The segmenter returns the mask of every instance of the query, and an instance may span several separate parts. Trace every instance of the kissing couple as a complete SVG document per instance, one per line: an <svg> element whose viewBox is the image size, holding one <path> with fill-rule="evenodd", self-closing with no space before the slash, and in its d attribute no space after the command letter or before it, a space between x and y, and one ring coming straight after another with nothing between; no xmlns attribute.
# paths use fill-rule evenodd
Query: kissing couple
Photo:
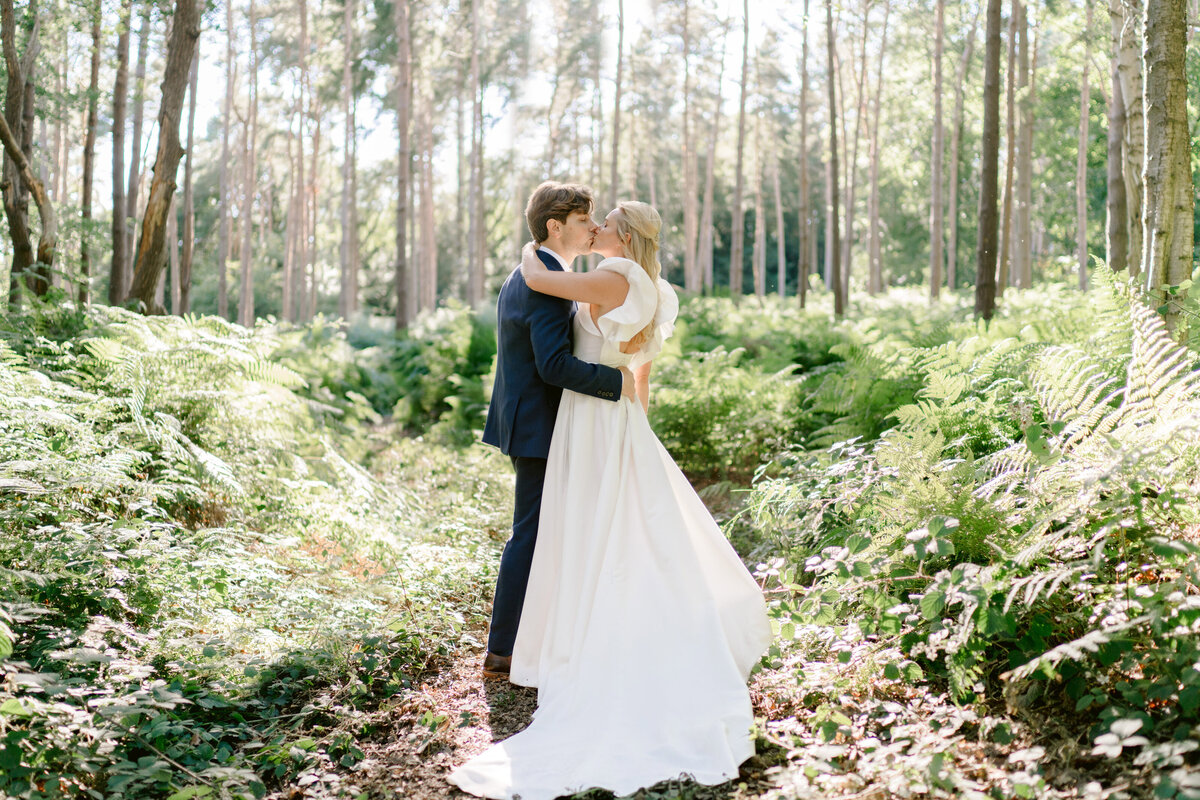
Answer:
<svg viewBox="0 0 1200 800"><path fill-rule="evenodd" d="M458 767L448 779L469 793L489 798L545 800L600 787L622 795L683 775L710 786L733 778L754 749L747 677L772 636L761 591L687 480L652 431L647 418L650 367L673 330L679 299L659 273L660 214L645 202L621 201L598 226L592 219L593 196L586 186L545 182L532 193L525 215L533 240L499 292L497 373L483 439L511 457L516 476L513 530L501 557L483 675L538 689L538 706L528 727ZM592 251L605 257L591 273L571 272L573 260Z"/></svg>

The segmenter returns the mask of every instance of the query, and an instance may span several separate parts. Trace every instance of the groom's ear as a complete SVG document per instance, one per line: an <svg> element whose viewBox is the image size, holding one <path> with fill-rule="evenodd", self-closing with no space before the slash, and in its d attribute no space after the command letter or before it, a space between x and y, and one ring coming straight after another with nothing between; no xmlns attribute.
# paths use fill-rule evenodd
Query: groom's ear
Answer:
<svg viewBox="0 0 1200 800"><path fill-rule="evenodd" d="M552 236L557 236L561 231L562 224L558 219L551 218L546 221L547 232Z"/></svg>

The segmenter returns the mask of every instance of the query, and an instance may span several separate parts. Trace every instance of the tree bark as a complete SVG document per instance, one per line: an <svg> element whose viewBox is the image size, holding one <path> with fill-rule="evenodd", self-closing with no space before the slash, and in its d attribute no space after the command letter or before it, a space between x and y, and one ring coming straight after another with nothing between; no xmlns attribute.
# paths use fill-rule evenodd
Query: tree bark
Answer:
<svg viewBox="0 0 1200 800"><path fill-rule="evenodd" d="M420 267L420 298L419 307L423 310L431 310L436 306L438 269L437 234L435 205L433 164L435 143L434 138L434 87L426 86L422 101L420 199L421 223L419 227L422 244L422 257Z"/></svg>
<svg viewBox="0 0 1200 800"><path fill-rule="evenodd" d="M408 198L409 194L410 166L409 125L411 81L411 43L407 0L395 0L394 9L398 46L396 100L397 106L398 174L396 197L397 209L395 237L396 257L394 288L396 299L395 327L397 335L408 327L408 287L409 281L407 252ZM475 14L475 7L480 0L472 0L471 50L473 99L477 94L475 88L478 66ZM472 218L469 235L473 238L475 203L470 193L468 199ZM472 160L472 191L475 187L475 170ZM474 268L469 257L468 271Z"/></svg>
<svg viewBox="0 0 1200 800"><path fill-rule="evenodd" d="M178 299L178 307L173 307L173 313L184 315L190 312L190 294L194 253L195 227L194 186L194 143L196 107L198 87L199 41L197 41L196 49L190 69L189 86L189 119L187 131L187 143L183 199L183 236L177 295Z"/></svg>
<svg viewBox="0 0 1200 800"><path fill-rule="evenodd" d="M1083 38L1085 51L1082 74L1079 134L1077 148L1075 191L1077 226L1077 257L1079 289L1086 291L1088 286L1087 209L1087 161L1089 137L1089 122L1090 92L1089 79L1091 55L1091 32L1093 20L1093 8L1091 0L1085 0L1086 8L1086 20Z"/></svg>
<svg viewBox="0 0 1200 800"><path fill-rule="evenodd" d="M989 321L994 311L996 292L997 197L999 141L999 111L1001 0L988 0L986 16L984 106L981 155L981 178L977 264L974 314Z"/></svg>
<svg viewBox="0 0 1200 800"><path fill-rule="evenodd" d="M683 0L683 23L682 40L684 67L683 112L683 133L684 223L684 266L685 288L690 292L698 292L701 287L701 277L697 267L697 229L698 225L697 168L697 158L694 150L691 111L691 94L690 53L691 45L689 19L690 2Z"/></svg>
<svg viewBox="0 0 1200 800"><path fill-rule="evenodd" d="M225 0L227 37L226 42L226 88L223 103L222 132L222 154L219 166L219 212L217 258L218 291L217 296L218 316L229 320L227 262L229 254L231 189L229 178L231 152L230 145L230 133L233 125L232 110L233 95L235 91L234 32L233 0ZM288 298L285 291L284 306L284 319L288 318L287 312Z"/></svg>
<svg viewBox="0 0 1200 800"><path fill-rule="evenodd" d="M717 90L712 123L707 145L705 183L700 224L700 241L698 253L698 268L701 274L702 286L705 293L711 292L713 285L713 253L714 245L713 210L715 179L715 155L720 125L722 105L721 86L723 81L725 62L725 38L728 34L727 27L722 39L721 58L716 84Z"/></svg>
<svg viewBox="0 0 1200 800"><path fill-rule="evenodd" d="M179 279L180 269L178 210L174 197L167 218L167 229L166 233L168 256L168 270L171 300L170 313L177 315L181 314L180 307ZM156 302L162 306L164 300L164 280L160 277L156 294Z"/></svg>
<svg viewBox="0 0 1200 800"><path fill-rule="evenodd" d="M736 298L743 292L744 220L743 216L745 124L749 61L748 55L749 41L749 0L743 0L743 39L736 166L735 171L735 189L732 210L731 250L729 268L730 293Z"/></svg>
<svg viewBox="0 0 1200 800"><path fill-rule="evenodd" d="M1143 104L1143 65L1141 60L1142 40L1142 0L1110 0L1110 11L1114 32L1119 41L1117 69L1120 77L1121 93L1125 103L1124 149L1124 173L1128 238L1127 263L1131 276L1139 274L1143 266L1144 237L1143 206L1143 174L1145 155L1145 114Z"/></svg>
<svg viewBox="0 0 1200 800"><path fill-rule="evenodd" d="M340 270L339 315L347 320L357 311L357 288L353 262L354 242L356 235L352 219L355 200L352 190L354 168L353 159L353 141L356 135L353 101L353 54L355 50L355 9L354 0L344 0L343 18L342 113L344 122L341 207L340 211L341 237L339 252Z"/></svg>
<svg viewBox="0 0 1200 800"><path fill-rule="evenodd" d="M778 155L776 154L772 161L772 171L774 194L774 201L776 217L777 263L777 290L781 301L786 297L786 236L784 224L784 216Z"/></svg>
<svg viewBox="0 0 1200 800"><path fill-rule="evenodd" d="M484 141L482 101L483 85L478 52L483 40L480 30L480 0L472 0L472 39L475 45L472 49L471 66L473 94L473 144L471 157L472 181L471 205L470 248L472 259L468 273L467 298L468 304L473 308L479 305L483 299L486 252L486 221L484 217L484 198L483 151Z"/></svg>
<svg viewBox="0 0 1200 800"><path fill-rule="evenodd" d="M1019 18L1017 22L1018 78L1018 103L1019 129L1017 143L1014 236L1012 258L1012 283L1027 290L1032 284L1032 231L1031 222L1032 200L1032 152L1034 119L1033 106L1034 85L1031 79L1028 33L1027 4L1021 2ZM1036 61L1036 52L1032 55Z"/></svg>
<svg viewBox="0 0 1200 800"><path fill-rule="evenodd" d="M179 127L182 107L191 65L199 36L200 17L195 0L176 0L170 37L168 41L166 66L161 91L162 103L158 118L159 142L136 259L137 269L134 275L131 295L142 301L149 312L160 313L162 309L153 307L154 294L165 259L166 218L176 186L175 176L182 153L179 137Z"/></svg>
<svg viewBox="0 0 1200 800"><path fill-rule="evenodd" d="M611 160L609 208L616 208L618 183L619 148L621 132L621 107L623 67L624 61L623 41L624 33L624 0L618 0L618 22L617 59L614 98L612 154Z"/></svg>
<svg viewBox="0 0 1200 800"><path fill-rule="evenodd" d="M1124 169L1125 159L1124 152L1125 106L1119 69L1119 49L1122 15L1109 13L1112 30L1112 42L1110 54L1110 78L1111 92L1108 101L1106 222L1106 257L1110 268L1115 272L1123 272L1128 269L1129 227ZM1120 1L1111 0L1110 9Z"/></svg>
<svg viewBox="0 0 1200 800"><path fill-rule="evenodd" d="M1181 303L1187 296L1186 290L1170 296L1165 287L1178 285L1190 277L1192 269L1194 195L1190 164L1190 145L1187 112L1187 83L1186 66L1187 22L1185 0L1147 0L1144 30L1145 121L1146 126L1144 183L1145 289L1159 303L1166 306L1163 312L1168 328L1174 331Z"/></svg>
<svg viewBox="0 0 1200 800"><path fill-rule="evenodd" d="M801 93L799 103L800 129L799 156L799 180L798 225L799 232L797 278L797 289L800 307L804 308L807 300L808 280L813 265L810 255L810 242L815 242L810 218L811 214L809 207L810 194L808 136L808 31L810 20L810 0L804 0L804 25L801 58L799 69L801 76Z"/></svg>
<svg viewBox="0 0 1200 800"><path fill-rule="evenodd" d="M135 234L138 216L138 199L140 191L142 158L142 139L144 123L145 89L150 31L151 6L147 3L143 8L141 28L138 37L138 47L133 86L132 131L128 180L126 184L126 205L125 209L126 253L127 263L125 269L126 275L132 275L136 266L133 262Z"/></svg>
<svg viewBox="0 0 1200 800"><path fill-rule="evenodd" d="M960 150L963 129L964 87L973 51L980 10L976 7L970 31L967 37L956 75L955 104L952 123L948 210L949 224L947 254L947 287L954 290L957 286L958 242L959 211L958 206L959 171L961 160Z"/></svg>
<svg viewBox="0 0 1200 800"><path fill-rule="evenodd" d="M837 136L835 118L837 106L835 75L835 47L833 31L832 0L826 0L826 43L827 71L826 75L830 116L830 155L828 175L829 229L826 244L828 254L827 263L830 270L829 279L834 296L834 310L836 318L844 316L844 297L840 272L839 191Z"/></svg>
<svg viewBox="0 0 1200 800"><path fill-rule="evenodd" d="M1006 124L1005 139L1006 152L1005 177L999 236L999 261L996 282L996 297L1001 297L1010 282L1013 205L1013 178L1016 156L1016 102L1015 98L1017 57L1016 50L1018 21L1020 14L1020 0L1012 0L1008 26L1007 53Z"/></svg>
<svg viewBox="0 0 1200 800"><path fill-rule="evenodd" d="M4 117L0 114L0 139L3 143L6 156L11 159L19 176L33 196L39 212L41 228L35 262L43 268L39 272L39 276L48 276L53 266L57 243L57 220L54 208L44 184L34 172L20 144ZM44 290L38 294L45 294Z"/></svg>
<svg viewBox="0 0 1200 800"><path fill-rule="evenodd" d="M239 287L238 318L239 324L247 328L253 327L256 318L255 305L253 239L254 223L254 203L257 192L257 94L259 61L256 32L257 26L257 12L255 0L249 0L248 11L249 42L247 68L247 113L243 141L242 207L239 216L241 243L239 258L240 280Z"/></svg>
<svg viewBox="0 0 1200 800"><path fill-rule="evenodd" d="M944 0L935 0L935 32L933 72L934 115L931 148L930 242L930 301L935 301L939 298L943 274L943 247L944 229L943 182L944 136L942 116L942 60L944 45Z"/></svg>
<svg viewBox="0 0 1200 800"><path fill-rule="evenodd" d="M77 300L81 306L90 302L91 253L90 225L92 218L92 202L97 126L101 37L101 9L99 0L94 0L94 6L90 9L92 43L90 67L88 100L83 161L83 172L81 196L81 211L82 227L81 231L80 278Z"/></svg>
<svg viewBox="0 0 1200 800"><path fill-rule="evenodd" d="M868 236L868 293L873 296L883 290L881 246L880 198L879 175L879 124L882 106L883 78L889 20L891 7L890 0L884 0L884 13L878 57L878 66L874 96L874 106L869 137L869 163Z"/></svg>
<svg viewBox="0 0 1200 800"><path fill-rule="evenodd" d="M843 260L842 273L843 294L844 300L848 300L850 295L850 279L853 263L853 246L855 239L854 229L857 189L859 145L862 131L867 119L866 110L867 101L865 92L867 69L867 46L869 14L873 0L863 0L863 26L859 62L859 70L855 82L855 111L853 143L852 148L847 136L846 182L847 192L846 202L844 242L842 253ZM844 132L846 116L843 110L842 118Z"/></svg>
<svg viewBox="0 0 1200 800"><path fill-rule="evenodd" d="M34 192L39 211L43 200L48 204L43 184L32 182L33 125L35 120L33 71L40 48L39 40L42 18L36 2L31 2L26 11L27 18L34 20L26 39L23 54L18 54L16 42L16 15L11 0L1 0L0 5L0 35L2 39L7 80L4 111L6 135L4 146L3 169L0 186L13 249L10 272L9 306L14 308L19 304L22 280L34 294L44 294L50 287L56 230L49 231L52 239L46 240L47 226L56 227L52 208L48 209L52 220L43 220L37 253L33 247L28 211L30 192Z"/></svg>
<svg viewBox="0 0 1200 800"><path fill-rule="evenodd" d="M131 20L131 0L123 0L121 11L121 18L118 23L117 63L113 91L112 144L112 259L110 271L109 301L110 305L122 305L128 293L126 230L125 171L124 166L125 132L128 86L129 38L129 24Z"/></svg>
<svg viewBox="0 0 1200 800"><path fill-rule="evenodd" d="M753 288L756 297L761 301L765 294L765 269L766 225L764 217L764 201L763 197L764 169L761 139L762 117L756 113L754 127L754 217L752 255L751 259ZM758 70L756 64L756 88L761 89L758 80Z"/></svg>

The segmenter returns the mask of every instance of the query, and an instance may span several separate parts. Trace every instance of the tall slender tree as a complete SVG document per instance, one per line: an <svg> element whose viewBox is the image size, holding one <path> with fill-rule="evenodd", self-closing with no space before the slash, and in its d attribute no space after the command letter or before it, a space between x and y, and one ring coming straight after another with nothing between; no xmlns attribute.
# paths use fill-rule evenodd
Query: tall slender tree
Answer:
<svg viewBox="0 0 1200 800"><path fill-rule="evenodd" d="M470 195L471 207L469 233L470 237L469 252L471 257L468 271L467 300L471 307L479 306L483 299L486 246L486 221L484 217L484 169L483 150L484 146L483 89L479 50L483 42L480 7L482 0L471 0L471 36L473 44L471 51L471 81L473 104L473 137L471 155L471 173L472 191Z"/></svg>
<svg viewBox="0 0 1200 800"><path fill-rule="evenodd" d="M1177 322L1181 303L1188 295L1186 289L1171 297L1165 287L1181 285L1192 273L1194 194L1190 161L1190 143L1187 113L1187 79L1186 72L1187 20L1185 0L1147 0L1145 10L1144 41L1146 139L1145 144L1144 218L1145 240L1143 266L1145 290L1160 303L1168 328L1173 329Z"/></svg>
<svg viewBox="0 0 1200 800"><path fill-rule="evenodd" d="M1085 0L1086 10L1086 19L1084 33L1084 54L1080 98L1080 117L1075 180L1077 261L1079 288L1085 291L1088 287L1087 207L1087 159L1089 138L1090 94L1089 78L1091 57L1091 32L1093 20L1093 6L1091 0Z"/></svg>
<svg viewBox="0 0 1200 800"><path fill-rule="evenodd" d="M138 204L142 174L142 148L146 95L145 88L149 46L152 5L146 2L142 8L142 16L139 34L132 93L132 122L128 179L126 183L125 229L126 240L125 247L127 261L125 271L127 275L132 275L134 270L134 247L138 216Z"/></svg>
<svg viewBox="0 0 1200 800"><path fill-rule="evenodd" d="M140 300L148 311L161 313L161 307L156 307L154 297L166 257L166 224L176 186L175 177L183 151L178 135L184 96L199 34L200 15L195 0L176 0L167 47L167 59L160 94L162 99L158 119L159 140L135 262L137 266L130 294Z"/></svg>
<svg viewBox="0 0 1200 800"><path fill-rule="evenodd" d="M610 168L609 207L614 208L617 202L618 180L619 149L621 134L621 113L622 83L624 59L624 0L618 0L618 33L616 57L617 58L613 107L613 123L612 152Z"/></svg>
<svg viewBox="0 0 1200 800"><path fill-rule="evenodd" d="M749 80L749 0L743 0L743 38L736 167L735 172L735 186L732 212L731 251L729 269L730 291L735 297L741 294L743 285L744 231L744 215L743 211L745 128L746 105Z"/></svg>
<svg viewBox="0 0 1200 800"><path fill-rule="evenodd" d="M354 90L353 62L356 45L355 28L355 0L344 0L342 33L343 39L343 53L341 97L344 123L341 207L340 211L341 237L339 252L340 269L339 313L344 319L352 316L357 309L357 276L354 265L357 233L354 221L356 200L352 189L355 167L353 158L356 129L353 98Z"/></svg>
<svg viewBox="0 0 1200 800"><path fill-rule="evenodd" d="M190 312L190 303L195 237L194 171L195 155L195 129L200 53L198 39L190 71L188 95L189 109L185 171L183 193L183 235L177 291L178 305L172 309L175 314L186 314Z"/></svg>
<svg viewBox="0 0 1200 800"><path fill-rule="evenodd" d="M410 157L409 128L412 60L408 0L396 0L393 7L398 45L396 94L398 150L398 175L396 196L397 210L396 215L394 288L396 300L395 326L397 334L406 329L410 322L408 315L409 265L407 255L408 200L410 176ZM471 55L473 79L477 68L477 42L474 36L476 28L472 21ZM472 15L478 0L472 0ZM474 200L469 200L474 215Z"/></svg>
<svg viewBox="0 0 1200 800"><path fill-rule="evenodd" d="M692 124L691 42L689 16L690 2L683 0L682 41L684 72L683 105L683 148L682 152L684 188L684 265L685 287L689 292L698 292L701 287L701 277L697 268L696 241L698 223L697 170L697 158L694 150Z"/></svg>
<svg viewBox="0 0 1200 800"><path fill-rule="evenodd" d="M234 25L233 0L224 0L226 15L226 53L225 58L226 86L223 101L221 161L218 167L219 214L217 255L216 253L218 286L217 300L218 316L224 319L229 319L228 303L227 266L229 251L232 193L229 180L231 155L230 136L233 125L232 105L236 82L236 67L234 57ZM284 317L289 319L287 311L289 301L288 292L284 292Z"/></svg>
<svg viewBox="0 0 1200 800"><path fill-rule="evenodd" d="M877 56L877 71L872 114L870 119L869 150L868 249L868 293L873 295L883 290L882 266L879 173L880 161L879 124L882 112L883 81L888 29L891 6L890 0L884 0L884 12L879 50Z"/></svg>
<svg viewBox="0 0 1200 800"><path fill-rule="evenodd" d="M1017 26L1020 14L1020 0L1012 0L1008 27L1007 50L1006 118L1005 142L1006 152L1004 190L1002 202L999 236L999 261L996 282L996 296L1001 298L1010 281L1013 204L1013 182L1016 157L1016 63Z"/></svg>
<svg viewBox="0 0 1200 800"><path fill-rule="evenodd" d="M935 0L933 79L934 113L931 148L930 227L930 300L938 300L943 279L943 262L944 216L943 195L944 129L942 115L942 61L944 46L944 0Z"/></svg>
<svg viewBox="0 0 1200 800"><path fill-rule="evenodd" d="M1032 70L1030 61L1028 5L1022 2L1018 7L1019 17L1017 21L1018 101L1019 128L1017 142L1014 230L1012 258L1012 284L1023 288L1030 288L1032 284L1032 181L1034 109ZM1036 62L1036 39L1035 39L1033 58Z"/></svg>
<svg viewBox="0 0 1200 800"><path fill-rule="evenodd" d="M835 75L835 46L832 7L833 0L826 0L826 77L831 123L829 127L829 153L828 186L827 193L829 205L828 217L830 230L826 240L826 247L829 253L827 260L830 270L830 283L833 289L835 317L844 317L845 300L840 272L840 254L838 164L838 157L836 124L832 124L837 103Z"/></svg>
<svg viewBox="0 0 1200 800"><path fill-rule="evenodd" d="M948 182L949 197L947 214L949 219L947 250L947 282L950 289L956 289L957 283L959 217L958 201L959 173L961 161L960 151L964 124L964 89L971 60L978 26L979 10L978 6L974 10L973 18L958 65L955 82L955 100L951 132L950 176Z"/></svg>
<svg viewBox="0 0 1200 800"><path fill-rule="evenodd" d="M999 112L1001 0L988 0L986 16L984 89L979 218L979 229L977 243L977 264L974 311L976 316L990 321L994 311L996 292L997 198L999 142Z"/></svg>
<svg viewBox="0 0 1200 800"><path fill-rule="evenodd" d="M808 67L810 12L810 0L804 0L804 10L801 57L799 67L801 78L801 90L799 102L800 134L799 139L799 177L798 220L799 235L798 250L797 285L800 307L805 307L807 299L808 278L813 266L810 254L809 242L815 240L812 229L810 208L808 129L808 94L809 74Z"/></svg>
<svg viewBox="0 0 1200 800"><path fill-rule="evenodd" d="M85 135L81 197L81 211L82 227L81 231L80 278L77 297L78 304L86 304L90 301L91 257L91 237L92 203L97 127L101 38L101 0L94 0L89 10L92 42L90 61L87 115L85 126Z"/></svg>
<svg viewBox="0 0 1200 800"><path fill-rule="evenodd" d="M257 120L259 63L257 41L257 10L255 0L248 0L248 22L249 38L247 56L247 111L244 131L242 161L242 205L240 215L241 248L239 257L240 277L238 312L238 322L245 327L253 327L256 318L255 302L253 237L254 227L254 206L257 193Z"/></svg>
<svg viewBox="0 0 1200 800"><path fill-rule="evenodd" d="M1109 267L1115 272L1123 272L1128 268L1129 226L1124 168L1125 105L1119 68L1119 54L1123 15L1112 10L1121 0L1110 0L1110 20L1112 39L1110 50L1110 95L1108 99L1106 225L1106 255Z"/></svg>
<svg viewBox="0 0 1200 800"><path fill-rule="evenodd" d="M112 146L112 258L110 271L109 302L112 306L123 304L128 293L127 248L125 211L126 207L124 158L125 150L125 119L127 107L129 48L129 25L131 18L131 0L123 0L118 23L117 62L113 90Z"/></svg>
<svg viewBox="0 0 1200 800"><path fill-rule="evenodd" d="M1116 40L1117 68L1121 85L1121 95L1125 103L1124 114L1125 122L1123 136L1125 194L1128 241L1126 261L1131 275L1139 274L1143 266L1144 245L1143 196L1143 174L1146 145L1142 53L1144 7L1143 0L1110 0L1110 13Z"/></svg>
<svg viewBox="0 0 1200 800"><path fill-rule="evenodd" d="M720 129L722 106L722 87L724 75L726 40L728 29L726 25L720 48L721 59L715 84L716 88L712 122L708 140L705 165L705 182L699 231L700 239L697 255L704 292L710 292L713 287L713 252L714 244L713 211L715 180L715 162L716 146Z"/></svg>

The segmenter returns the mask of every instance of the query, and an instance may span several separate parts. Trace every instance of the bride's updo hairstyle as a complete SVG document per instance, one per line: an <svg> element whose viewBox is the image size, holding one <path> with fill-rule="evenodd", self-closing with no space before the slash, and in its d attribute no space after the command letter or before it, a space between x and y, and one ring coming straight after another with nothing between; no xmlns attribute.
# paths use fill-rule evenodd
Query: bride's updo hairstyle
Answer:
<svg viewBox="0 0 1200 800"><path fill-rule="evenodd" d="M628 258L641 266L656 285L661 273L661 265L658 258L659 238L662 222L660 215L651 205L638 201L622 201L617 204L617 208L620 213L615 216L616 228ZM654 330L654 320L628 342L631 347L639 348L649 340Z"/></svg>

